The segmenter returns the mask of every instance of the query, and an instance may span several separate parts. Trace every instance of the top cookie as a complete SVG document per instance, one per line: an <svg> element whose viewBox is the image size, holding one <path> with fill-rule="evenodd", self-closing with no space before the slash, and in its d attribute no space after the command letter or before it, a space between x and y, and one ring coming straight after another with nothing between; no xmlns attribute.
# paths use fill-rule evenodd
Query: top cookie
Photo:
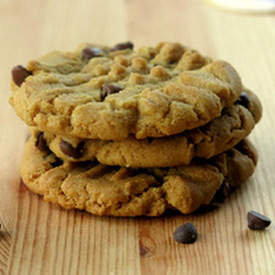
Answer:
<svg viewBox="0 0 275 275"><path fill-rule="evenodd" d="M75 52L65 53L56 51L48 54L35 61L30 61L26 69L21 66L14 67L12 84L13 94L9 101L20 117L30 126L35 126L42 131L47 131L52 133L82 138L110 140L120 140L132 135L139 139L167 136L200 126L221 115L222 109L232 105L240 95L242 88L241 80L234 68L229 64L223 61L213 61L206 57L201 56L198 52L185 47L178 43L160 43L155 47L142 47L135 51L131 42L119 44L112 48L97 45L85 44L80 46Z"/></svg>

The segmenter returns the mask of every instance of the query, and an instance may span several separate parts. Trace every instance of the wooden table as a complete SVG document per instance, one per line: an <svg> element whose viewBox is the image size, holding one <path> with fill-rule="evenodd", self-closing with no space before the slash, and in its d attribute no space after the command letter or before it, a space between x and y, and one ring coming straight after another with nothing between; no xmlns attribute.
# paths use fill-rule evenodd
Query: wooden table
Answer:
<svg viewBox="0 0 275 275"><path fill-rule="evenodd" d="M62 0L0 0L0 63L0 105L0 151L0 220L3 230L0 236L0 274L93 274L97 275L104 274L173 274L275 274L274 225L264 232L254 232L247 229L246 214L248 210L253 209L264 213L274 219L275 163L275 20L274 15L255 15L235 14L219 10L198 0L149 1L143 0ZM124 218L101 218L77 211L66 211L42 201L38 196L31 193L19 181L18 166L26 136L26 126L16 116L7 102L10 92L9 83L11 67L16 64L25 64L27 60L53 49L72 50L82 41L90 41L110 44L131 39L138 46L144 44L155 44L158 40L178 41L198 49L203 53L230 61L240 73L245 84L257 92L261 99L264 107L263 119L252 134L251 139L259 150L260 160L255 175L219 209L204 215L130 219ZM172 234L175 228L186 221L194 223L200 233L198 241L192 245L181 245L173 241Z"/></svg>

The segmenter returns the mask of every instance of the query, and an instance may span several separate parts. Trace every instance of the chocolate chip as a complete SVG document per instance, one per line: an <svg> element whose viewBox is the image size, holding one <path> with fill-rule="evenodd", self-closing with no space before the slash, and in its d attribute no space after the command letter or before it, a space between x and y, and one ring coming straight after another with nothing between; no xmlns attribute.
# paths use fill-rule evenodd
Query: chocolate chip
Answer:
<svg viewBox="0 0 275 275"><path fill-rule="evenodd" d="M35 145L40 151L44 151L45 152L49 151L46 141L44 138L42 131L41 133L39 133L36 139L36 141Z"/></svg>
<svg viewBox="0 0 275 275"><path fill-rule="evenodd" d="M271 219L255 211L251 210L252 211L249 211L247 215L248 227L253 230L263 230L271 224Z"/></svg>
<svg viewBox="0 0 275 275"><path fill-rule="evenodd" d="M173 65L179 60L175 59L173 59L169 61L169 65Z"/></svg>
<svg viewBox="0 0 275 275"><path fill-rule="evenodd" d="M121 90L123 89L119 86L115 84L105 84L102 86L101 93L101 100L103 101L105 98L106 97L111 94L117 93Z"/></svg>
<svg viewBox="0 0 275 275"><path fill-rule="evenodd" d="M111 50L113 51L117 51L127 49L132 49L134 48L134 44L132 42L128 41L129 42L120 43L115 45Z"/></svg>
<svg viewBox="0 0 275 275"><path fill-rule="evenodd" d="M29 71L24 67L20 65L16 66L12 69L12 77L14 82L17 86L21 86L21 85L28 76L32 74L30 71Z"/></svg>
<svg viewBox="0 0 275 275"><path fill-rule="evenodd" d="M63 163L63 161L61 159L57 158L56 159L54 162L50 163L53 168L55 168L62 165Z"/></svg>
<svg viewBox="0 0 275 275"><path fill-rule="evenodd" d="M236 104L244 106L246 108L248 108L249 102L250 102L249 97L246 92L242 92L240 96L235 103Z"/></svg>
<svg viewBox="0 0 275 275"><path fill-rule="evenodd" d="M61 140L59 145L62 152L67 155L74 158L80 158L82 156L84 143L80 142L76 148L75 148L69 143L63 140Z"/></svg>
<svg viewBox="0 0 275 275"><path fill-rule="evenodd" d="M103 55L103 50L99 48L95 48L87 47L82 50L82 58L88 60L89 60L94 57L98 57Z"/></svg>
<svg viewBox="0 0 275 275"><path fill-rule="evenodd" d="M192 223L185 223L177 228L173 234L174 240L180 243L183 243L188 244L193 243L196 241L198 233L195 227Z"/></svg>

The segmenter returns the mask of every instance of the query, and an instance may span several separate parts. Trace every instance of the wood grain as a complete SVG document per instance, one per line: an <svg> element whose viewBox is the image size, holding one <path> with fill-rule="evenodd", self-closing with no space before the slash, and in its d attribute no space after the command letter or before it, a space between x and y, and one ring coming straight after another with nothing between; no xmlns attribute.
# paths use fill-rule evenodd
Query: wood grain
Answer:
<svg viewBox="0 0 275 275"><path fill-rule="evenodd" d="M274 219L274 177L275 149L274 145L275 99L275 56L274 52L275 36L275 17L271 15L251 15L228 13L214 8L198 0L188 1L176 0L172 1L134 0L92 0L58 0L1 0L0 5L0 36L1 40L0 95L0 146L1 150L0 159L1 186L0 197L0 223L5 227L0 236L0 274L131 274L212 274L275 274L275 243L274 224L265 232L247 231L246 214L248 210L253 209L264 213ZM240 71L244 84L258 92L264 107L264 117L250 137L259 151L260 159L255 175L219 209L203 215L184 216L175 215L158 218L100 218L78 211L66 211L44 202L25 188L19 181L18 166L21 157L27 130L8 105L10 69L14 64L25 63L31 58L53 49L72 49L83 40L111 44L129 39L134 41L137 46L144 44L153 44L161 40L179 41L198 49L206 54L230 61ZM200 234L198 241L192 245L181 245L173 241L172 234L176 227L186 221L194 222Z"/></svg>

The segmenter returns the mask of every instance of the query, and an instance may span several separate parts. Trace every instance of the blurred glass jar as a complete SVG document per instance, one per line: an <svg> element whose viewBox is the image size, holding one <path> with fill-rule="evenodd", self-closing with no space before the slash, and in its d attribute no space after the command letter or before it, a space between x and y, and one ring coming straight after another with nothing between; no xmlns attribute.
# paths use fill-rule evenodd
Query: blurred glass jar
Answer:
<svg viewBox="0 0 275 275"><path fill-rule="evenodd" d="M275 11L275 0L207 0L207 2L209 2L219 7L229 9L233 11L253 12L270 12Z"/></svg>

